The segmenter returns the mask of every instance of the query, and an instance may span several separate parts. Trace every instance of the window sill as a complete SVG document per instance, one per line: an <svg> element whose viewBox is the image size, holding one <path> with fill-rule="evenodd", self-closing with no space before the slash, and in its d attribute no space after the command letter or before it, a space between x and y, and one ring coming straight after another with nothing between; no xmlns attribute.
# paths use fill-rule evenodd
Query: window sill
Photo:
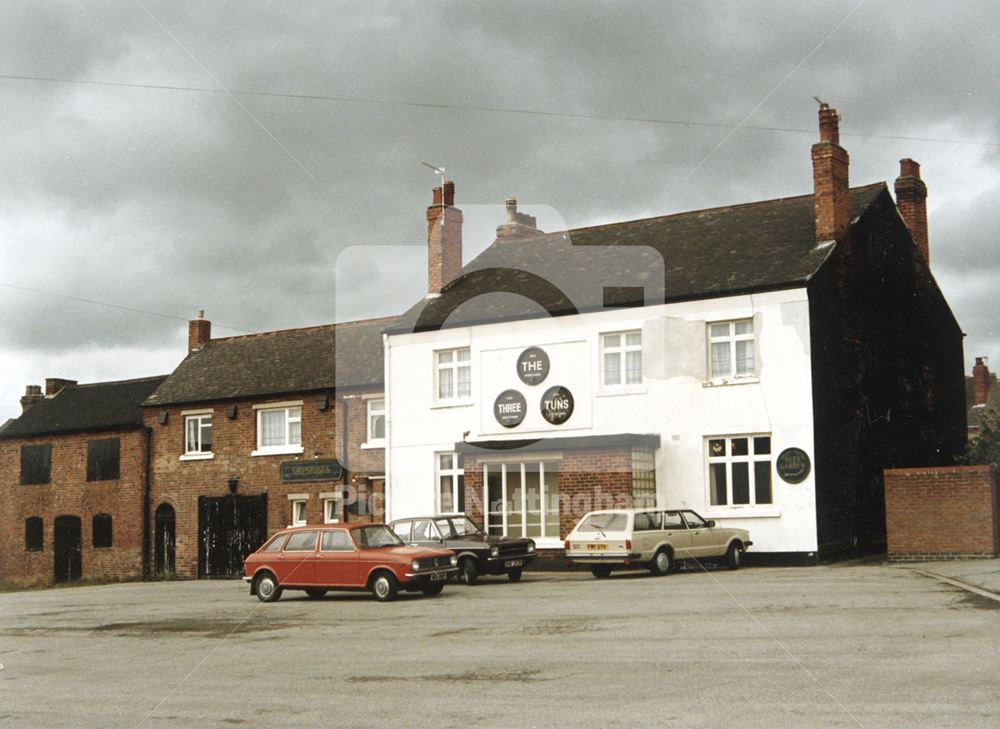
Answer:
<svg viewBox="0 0 1000 729"><path fill-rule="evenodd" d="M368 450L383 449L386 447L384 438L377 440L373 440L362 444L358 447L362 450Z"/></svg>
<svg viewBox="0 0 1000 729"><path fill-rule="evenodd" d="M431 409L439 409L463 407L468 407L475 404L472 399L465 399L459 400L446 400L438 401L431 405Z"/></svg>
<svg viewBox="0 0 1000 729"><path fill-rule="evenodd" d="M757 507L745 506L747 507L715 507L707 510L701 514L704 518L719 519L754 518L775 518L781 516L781 510L775 506Z"/></svg>
<svg viewBox="0 0 1000 729"><path fill-rule="evenodd" d="M639 395L646 394L647 391L645 386L624 386L626 387L610 388L610 387L599 391L595 393L595 397L611 397L616 396Z"/></svg>
<svg viewBox="0 0 1000 729"><path fill-rule="evenodd" d="M179 461L187 461L210 460L214 458L214 453L210 452L205 453L198 453L184 454L179 457Z"/></svg>
<svg viewBox="0 0 1000 729"><path fill-rule="evenodd" d="M302 454L304 451L303 447L299 446L282 446L278 447L266 447L251 451L250 456L254 457L259 456L284 455L293 455Z"/></svg>
<svg viewBox="0 0 1000 729"><path fill-rule="evenodd" d="M722 378L703 382L702 386L706 388L753 384L760 384L760 378L755 376L746 376L744 377Z"/></svg>

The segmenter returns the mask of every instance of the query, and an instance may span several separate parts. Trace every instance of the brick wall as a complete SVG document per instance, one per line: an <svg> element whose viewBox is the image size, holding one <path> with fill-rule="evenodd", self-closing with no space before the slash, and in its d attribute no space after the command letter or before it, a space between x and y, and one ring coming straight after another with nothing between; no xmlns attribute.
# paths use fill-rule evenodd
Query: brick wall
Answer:
<svg viewBox="0 0 1000 729"><path fill-rule="evenodd" d="M1000 538L996 474L992 466L958 466L954 467L885 470L887 549L890 559L925 559L967 556L994 556L1000 553Z"/></svg>
<svg viewBox="0 0 1000 729"><path fill-rule="evenodd" d="M26 584L52 582L54 572L55 517L66 515L79 517L81 521L81 545L82 579L137 579L142 577L142 503L144 451L144 435L138 429L0 441L0 559L0 580ZM120 447L119 479L87 482L88 441L119 437ZM51 444L51 476L48 484L20 485L20 459L21 445ZM112 546L108 548L93 548L92 519L98 513L112 516ZM30 516L43 519L43 550L25 551L25 522Z"/></svg>
<svg viewBox="0 0 1000 729"><path fill-rule="evenodd" d="M153 433L153 453L151 469L150 523L157 507L168 502L176 512L176 575L182 577L196 577L198 568L198 496L219 497L230 493L229 480L238 478L237 494L250 496L267 493L267 534L271 534L291 523L290 494L305 494L307 498L307 523L322 523L324 518L321 494L345 490L353 497L359 486L378 491L380 483L370 484L364 476L384 474L384 450L359 448L366 438L366 405L360 396L344 400L330 398L328 407L321 411L317 406L321 393L247 399L221 403L146 409L143 417ZM302 454L250 456L257 443L256 411L252 406L300 400L301 404L301 428ZM281 462L304 459L339 460L350 468L343 482L320 481L316 482L282 483L279 473ZM212 458L208 460L183 460L185 418L182 411L212 409ZM345 402L347 409L348 456L344 459L342 438ZM159 415L166 410L167 423L159 424ZM235 418L227 416L232 405L236 408Z"/></svg>

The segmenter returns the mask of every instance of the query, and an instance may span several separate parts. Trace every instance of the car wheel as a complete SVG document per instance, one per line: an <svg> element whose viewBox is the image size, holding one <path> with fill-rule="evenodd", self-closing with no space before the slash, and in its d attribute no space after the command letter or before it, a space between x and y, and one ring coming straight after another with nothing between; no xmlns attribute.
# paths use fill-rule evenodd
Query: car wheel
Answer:
<svg viewBox="0 0 1000 729"><path fill-rule="evenodd" d="M282 589L279 585L274 575L269 572L264 572L256 578L256 592L258 599L264 602L273 602L279 599L282 593Z"/></svg>
<svg viewBox="0 0 1000 729"><path fill-rule="evenodd" d="M664 548L658 551L654 557L649 570L655 575L660 576L666 575L671 571L673 559L669 550Z"/></svg>
<svg viewBox="0 0 1000 729"><path fill-rule="evenodd" d="M461 560L459 567L459 580L469 586L475 585L478 580L479 572L476 561L470 557L466 557Z"/></svg>
<svg viewBox="0 0 1000 729"><path fill-rule="evenodd" d="M513 569L508 572L507 575L510 582L520 582L522 575L522 569Z"/></svg>
<svg viewBox="0 0 1000 729"><path fill-rule="evenodd" d="M599 566L591 568L592 575L596 578L601 579L608 578L611 573L611 568L606 566Z"/></svg>
<svg viewBox="0 0 1000 729"><path fill-rule="evenodd" d="M741 566L743 550L739 542L733 542L730 545L725 556L725 565L731 570L737 570Z"/></svg>
<svg viewBox="0 0 1000 729"><path fill-rule="evenodd" d="M312 599L319 599L325 596L327 589L323 588L309 588L305 590L308 597Z"/></svg>
<svg viewBox="0 0 1000 729"><path fill-rule="evenodd" d="M440 595L444 587L445 583L442 581L438 581L434 582L430 582L422 588L422 591L425 596L431 597Z"/></svg>
<svg viewBox="0 0 1000 729"><path fill-rule="evenodd" d="M398 584L394 576L387 572L380 572L374 578L371 586L371 590L376 600L382 602L386 602L394 600L398 593Z"/></svg>

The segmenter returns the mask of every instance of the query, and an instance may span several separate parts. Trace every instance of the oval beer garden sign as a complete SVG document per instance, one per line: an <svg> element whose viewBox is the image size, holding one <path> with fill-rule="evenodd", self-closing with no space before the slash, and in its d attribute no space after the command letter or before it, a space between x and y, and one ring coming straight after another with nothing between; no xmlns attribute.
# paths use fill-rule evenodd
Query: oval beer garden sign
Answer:
<svg viewBox="0 0 1000 729"><path fill-rule="evenodd" d="M784 450L779 454L776 463L776 469L779 476L788 483L795 484L803 482L809 475L811 468L811 463L808 454L801 449L792 447Z"/></svg>

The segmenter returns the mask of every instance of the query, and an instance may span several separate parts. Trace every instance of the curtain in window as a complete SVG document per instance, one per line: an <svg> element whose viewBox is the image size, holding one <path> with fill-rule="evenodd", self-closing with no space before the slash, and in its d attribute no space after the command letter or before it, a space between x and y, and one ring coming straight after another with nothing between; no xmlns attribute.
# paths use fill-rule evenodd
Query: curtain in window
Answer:
<svg viewBox="0 0 1000 729"><path fill-rule="evenodd" d="M260 416L260 445L263 447L285 445L285 410L276 410L274 411L261 411Z"/></svg>
<svg viewBox="0 0 1000 729"><path fill-rule="evenodd" d="M755 366L754 359L754 343L752 340L736 341L736 373L739 375L745 375L752 374Z"/></svg>
<svg viewBox="0 0 1000 729"><path fill-rule="evenodd" d="M713 342L711 345L711 357L712 377L724 377L731 374L730 353L730 342Z"/></svg>
<svg viewBox="0 0 1000 729"><path fill-rule="evenodd" d="M626 353L626 384L636 384L642 382L642 351L630 351Z"/></svg>

